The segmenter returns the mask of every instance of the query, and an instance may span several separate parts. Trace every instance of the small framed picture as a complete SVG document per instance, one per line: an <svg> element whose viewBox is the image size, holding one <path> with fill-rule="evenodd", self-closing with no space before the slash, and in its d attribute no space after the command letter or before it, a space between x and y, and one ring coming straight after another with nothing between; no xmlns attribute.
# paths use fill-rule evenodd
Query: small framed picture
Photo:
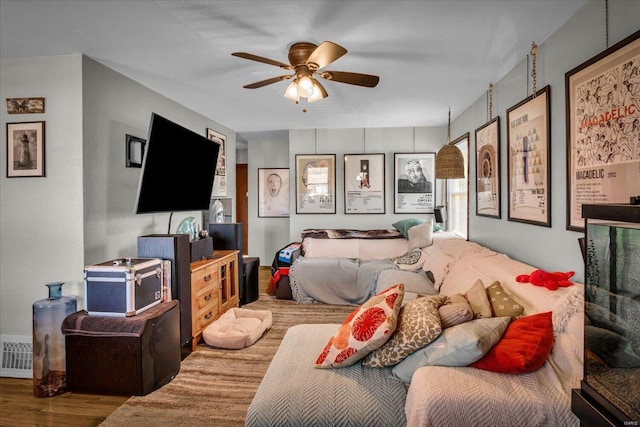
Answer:
<svg viewBox="0 0 640 427"><path fill-rule="evenodd" d="M126 134L126 167L137 168L141 168L143 162L146 140L132 135Z"/></svg>
<svg viewBox="0 0 640 427"><path fill-rule="evenodd" d="M344 180L345 202L345 214L385 214L385 154L344 154Z"/></svg>
<svg viewBox="0 0 640 427"><path fill-rule="evenodd" d="M6 101L7 110L8 114L28 114L45 113L45 106L44 108L45 101L45 97L37 97L35 98L7 98Z"/></svg>
<svg viewBox="0 0 640 427"><path fill-rule="evenodd" d="M6 127L7 155L7 178L20 177L45 177L45 121L39 121L37 122L7 123Z"/></svg>
<svg viewBox="0 0 640 427"><path fill-rule="evenodd" d="M336 154L323 154L319 155L305 154L296 154L296 214L336 214L335 196L336 190L335 168Z"/></svg>
<svg viewBox="0 0 640 427"><path fill-rule="evenodd" d="M475 131L476 150L476 215L494 218L501 218L501 212L500 205L501 201L500 192L500 143L499 116L494 118L480 127Z"/></svg>
<svg viewBox="0 0 640 427"><path fill-rule="evenodd" d="M207 138L219 144L220 147L218 156L212 192L212 197L217 197L226 196L226 136L223 134L207 127Z"/></svg>
<svg viewBox="0 0 640 427"><path fill-rule="evenodd" d="M394 153L394 194L395 198L394 205L394 213L433 213L435 205L435 188L434 184L435 172L435 158L436 154L433 152L425 153Z"/></svg>
<svg viewBox="0 0 640 427"><path fill-rule="evenodd" d="M258 217L262 217L266 218L273 217L290 217L289 198L289 168L258 168Z"/></svg>

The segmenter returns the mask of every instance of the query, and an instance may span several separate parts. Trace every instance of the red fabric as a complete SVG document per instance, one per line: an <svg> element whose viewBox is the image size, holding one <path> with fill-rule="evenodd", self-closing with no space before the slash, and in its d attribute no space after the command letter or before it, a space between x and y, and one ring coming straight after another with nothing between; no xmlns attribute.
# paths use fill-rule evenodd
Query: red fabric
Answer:
<svg viewBox="0 0 640 427"><path fill-rule="evenodd" d="M574 285L569 279L574 275L574 271L564 272L547 272L539 269L534 271L529 275L524 274L516 276L515 280L520 283L526 283L528 282L537 286L543 286L551 290L555 290L561 287L566 287Z"/></svg>
<svg viewBox="0 0 640 427"><path fill-rule="evenodd" d="M516 374L533 372L542 367L551 352L554 340L553 335L552 312L545 312L517 319L511 322L500 340L484 357L470 365L475 368L502 373Z"/></svg>

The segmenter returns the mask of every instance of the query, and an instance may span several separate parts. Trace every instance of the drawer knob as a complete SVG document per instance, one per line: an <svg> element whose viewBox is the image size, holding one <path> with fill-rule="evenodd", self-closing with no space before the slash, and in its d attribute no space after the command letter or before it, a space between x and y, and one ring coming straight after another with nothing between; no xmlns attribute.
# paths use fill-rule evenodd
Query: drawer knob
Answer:
<svg viewBox="0 0 640 427"><path fill-rule="evenodd" d="M206 301L210 301L212 298L212 294L210 293L208 294L204 297L205 302Z"/></svg>
<svg viewBox="0 0 640 427"><path fill-rule="evenodd" d="M211 280L212 278L211 274L208 274L208 275L204 277L204 281L206 282Z"/></svg>
<svg viewBox="0 0 640 427"><path fill-rule="evenodd" d="M203 317L207 320L211 319L213 315L212 312L210 312Z"/></svg>

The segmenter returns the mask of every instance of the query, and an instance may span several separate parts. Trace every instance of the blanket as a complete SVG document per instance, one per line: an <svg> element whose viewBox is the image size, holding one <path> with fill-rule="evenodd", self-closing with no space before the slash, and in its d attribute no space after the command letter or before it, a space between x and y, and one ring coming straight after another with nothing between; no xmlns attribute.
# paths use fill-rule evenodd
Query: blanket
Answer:
<svg viewBox="0 0 640 427"><path fill-rule="evenodd" d="M306 229L301 232L301 237L303 240L308 237L310 238L331 239L386 239L405 238L397 229L378 229L364 230L342 229Z"/></svg>
<svg viewBox="0 0 640 427"><path fill-rule="evenodd" d="M361 305L376 293L377 278L380 272L387 269L397 269L396 265L389 259L377 260L365 260L345 258L307 258L300 255L289 270L289 279L293 297L295 301L301 304L308 304L316 302L337 305Z"/></svg>
<svg viewBox="0 0 640 427"><path fill-rule="evenodd" d="M389 368L366 368L360 363L337 369L318 369L314 367L314 362L331 336L338 330L340 324L320 324L316 325L297 325L288 329L247 411L246 427L300 426L404 427L406 423L404 412L404 404L406 396L405 386L390 375Z"/></svg>

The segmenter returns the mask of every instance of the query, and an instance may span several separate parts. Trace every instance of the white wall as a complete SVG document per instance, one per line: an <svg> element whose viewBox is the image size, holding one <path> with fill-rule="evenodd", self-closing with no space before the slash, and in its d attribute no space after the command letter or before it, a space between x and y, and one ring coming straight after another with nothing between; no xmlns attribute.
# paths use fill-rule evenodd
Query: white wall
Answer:
<svg viewBox="0 0 640 427"><path fill-rule="evenodd" d="M419 152L436 152L446 141L446 127L418 127L414 128L374 128L290 130L289 161L291 172L295 174L295 154L336 154L336 214L296 214L295 186L292 186L290 195L291 211L289 234L290 241L299 241L302 232L305 228L392 229L392 224L400 219L414 217L419 214L394 214L394 153ZM344 154L373 154L380 153L385 154L385 214L345 214L344 198ZM442 189L440 185L436 190L436 205L441 203ZM291 182L295 182L293 174Z"/></svg>
<svg viewBox="0 0 640 427"><path fill-rule="evenodd" d="M0 334L30 335L32 327L31 303L49 296L45 283L64 280L63 294L78 296L78 309L84 308L83 266L123 256L137 256L137 236L152 233L167 233L169 214L133 215L140 168L125 168L125 134L132 134L146 139L151 112L156 112L173 121L205 136L208 127L226 135L229 170L235 170L235 132L228 128L154 92L87 57L74 55L42 58L3 59L0 63L0 98L35 96L45 96L45 114L9 116L2 107L2 123L46 120L46 178L6 178L6 150L2 150L0 225ZM200 222L200 212L173 214L172 232L184 217L193 216ZM235 173L230 173L227 180L228 194L235 197ZM6 145L6 134L2 132L2 147Z"/></svg>
<svg viewBox="0 0 640 427"><path fill-rule="evenodd" d="M83 240L82 103L81 55L65 56L15 59L3 59L0 63L0 99L15 97L45 97L45 114L8 115L5 107L0 108L2 127L0 134L0 237L0 334L31 335L33 302L49 297L46 283L64 280L63 295L82 295ZM9 122L26 122L45 121L45 177L6 178L6 139L5 124Z"/></svg>
<svg viewBox="0 0 640 427"><path fill-rule="evenodd" d="M575 271L577 281L584 281L584 267L577 239L585 234L566 230L567 193L566 188L566 129L565 74L605 49L605 6L603 1L591 1L544 43L539 43L536 65L538 90L547 85L551 85L551 224L550 228L507 221L508 208L506 110L531 95L531 63L527 69L527 60L523 61L498 82L494 82L493 99L493 117L500 116L501 160L501 203L502 219L495 219L476 216L475 181L470 181L470 239L507 254L512 257L550 271ZM640 1L609 0L609 47L640 29ZM483 95L452 122L452 138L470 131L470 153L475 153L475 130L488 121L487 95ZM476 177L475 160L470 162L470 177Z"/></svg>

